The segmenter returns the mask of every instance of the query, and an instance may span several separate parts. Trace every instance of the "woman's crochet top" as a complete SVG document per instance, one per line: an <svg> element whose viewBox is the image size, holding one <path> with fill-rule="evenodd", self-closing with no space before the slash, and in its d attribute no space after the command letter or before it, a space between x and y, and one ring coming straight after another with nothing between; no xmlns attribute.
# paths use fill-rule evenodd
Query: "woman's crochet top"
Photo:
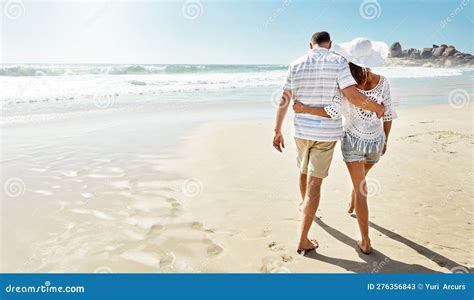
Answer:
<svg viewBox="0 0 474 300"><path fill-rule="evenodd" d="M378 119L375 113L360 108L350 103L340 92L335 96L331 105L325 107L326 112L333 118L340 118L342 114L344 122L344 130L349 141L354 147L360 151L366 152L381 151L381 147L385 138L382 121ZM391 121L397 117L392 102L389 83L385 77L380 76L380 80L376 87L370 90L358 90L375 102L384 105L385 109L383 117L383 122Z"/></svg>

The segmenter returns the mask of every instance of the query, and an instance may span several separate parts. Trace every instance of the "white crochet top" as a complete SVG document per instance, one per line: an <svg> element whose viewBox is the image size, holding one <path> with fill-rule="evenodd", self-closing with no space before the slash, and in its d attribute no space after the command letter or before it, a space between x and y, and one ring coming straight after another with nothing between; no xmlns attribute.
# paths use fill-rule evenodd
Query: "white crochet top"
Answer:
<svg viewBox="0 0 474 300"><path fill-rule="evenodd" d="M340 92L335 96L331 105L323 107L330 117L337 119L343 117L344 130L349 141L355 148L363 152L380 151L385 139L382 120L378 119L375 113L357 107L349 102ZM390 93L390 88L388 80L384 77L380 75L380 80L376 87L370 90L358 90L370 98L374 102L384 105L385 109L383 117L383 122L391 121L397 117L392 101Z"/></svg>

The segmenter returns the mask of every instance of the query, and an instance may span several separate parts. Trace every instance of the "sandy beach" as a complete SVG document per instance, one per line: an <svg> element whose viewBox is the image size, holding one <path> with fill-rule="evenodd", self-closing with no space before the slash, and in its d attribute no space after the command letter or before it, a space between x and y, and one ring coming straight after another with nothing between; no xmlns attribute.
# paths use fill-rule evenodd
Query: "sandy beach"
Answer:
<svg viewBox="0 0 474 300"><path fill-rule="evenodd" d="M191 144L196 151L189 161L189 175L200 180L203 187L202 193L190 203L193 213L205 222L205 226L213 230L213 239L219 242L225 249L218 259L209 262L205 271L218 272L229 270L239 272L405 272L454 272L473 267L472 250L473 246L472 231L473 202L472 191L472 105L459 110L446 105L436 105L409 110L401 110L393 128L388 151L368 178L371 229L370 234L376 251L370 257L358 253L355 249L355 240L358 236L357 221L345 212L350 192L350 179L338 148L336 152L328 179L324 182L320 207L312 232L322 246L306 258L295 254L299 216L297 210L298 195L294 145L290 133L286 134L286 150L282 155L272 149L270 138L273 126L272 120L260 120L207 125L197 132Z"/></svg>
<svg viewBox="0 0 474 300"><path fill-rule="evenodd" d="M388 152L369 176L370 233L375 252L369 256L359 254L354 248L358 233L356 220L345 212L350 190L350 179L337 145L329 178L324 182L321 203L311 234L320 241L320 248L306 257L297 255L295 249L299 221L297 178L294 145L290 134L291 118L286 121L286 148L283 154L275 152L271 144L273 120L268 118L218 119L189 126L182 132L172 126L177 121L171 117L168 124L153 113L127 114L126 120L119 114L98 118L61 120L44 126L25 125L3 130L2 176L4 187L2 203L2 272L330 272L398 272L468 272L473 266L472 129L472 104L457 110L447 104L401 109L392 131ZM165 144L166 136L173 136L174 142Z"/></svg>

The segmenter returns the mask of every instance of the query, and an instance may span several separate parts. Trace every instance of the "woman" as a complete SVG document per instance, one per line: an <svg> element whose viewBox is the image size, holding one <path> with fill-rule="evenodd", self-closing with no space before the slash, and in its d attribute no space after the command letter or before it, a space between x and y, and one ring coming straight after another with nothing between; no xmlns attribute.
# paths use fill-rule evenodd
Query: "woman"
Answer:
<svg viewBox="0 0 474 300"><path fill-rule="evenodd" d="M360 249L364 254L370 254L372 250L368 231L368 213L366 177L369 171L379 160L381 155L386 153L389 134L391 129L392 121L396 116L391 100L389 83L386 78L372 72L370 68L382 65L388 54L388 47L385 43L375 42L359 37L351 42L334 45L332 49L348 60L352 75L357 83L357 88L371 100L384 105L385 111L382 121L373 113L352 105L341 93L333 99L333 104L322 109L309 107L295 101L293 108L296 113L307 113L326 117L337 118L344 117L344 134L341 147L343 157L349 171L353 185L353 189L348 209L349 214L353 212L355 208L362 240L357 242Z"/></svg>

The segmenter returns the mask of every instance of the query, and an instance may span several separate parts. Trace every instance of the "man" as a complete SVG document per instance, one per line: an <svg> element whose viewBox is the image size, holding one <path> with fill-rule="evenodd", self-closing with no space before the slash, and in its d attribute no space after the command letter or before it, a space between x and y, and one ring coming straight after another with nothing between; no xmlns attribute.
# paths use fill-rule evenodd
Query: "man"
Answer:
<svg viewBox="0 0 474 300"><path fill-rule="evenodd" d="M284 140L281 129L291 98L295 99L304 104L322 109L330 109L330 105L339 88L346 98L354 105L376 113L379 118L384 114L384 107L372 101L356 89L356 82L352 76L347 61L342 57L329 51L332 44L329 33L325 32L317 32L311 37L310 50L307 54L293 62L290 66L277 113L273 145L280 153L284 147ZM302 216L297 252L304 255L307 251L316 249L319 245L317 241L308 239L309 231L319 204L321 187L323 178L327 177L336 142L341 139L343 134L342 119L325 118L307 114L295 114L293 125L293 135L295 139L297 150L297 163L300 170L300 179L299 185L302 198L301 206Z"/></svg>

